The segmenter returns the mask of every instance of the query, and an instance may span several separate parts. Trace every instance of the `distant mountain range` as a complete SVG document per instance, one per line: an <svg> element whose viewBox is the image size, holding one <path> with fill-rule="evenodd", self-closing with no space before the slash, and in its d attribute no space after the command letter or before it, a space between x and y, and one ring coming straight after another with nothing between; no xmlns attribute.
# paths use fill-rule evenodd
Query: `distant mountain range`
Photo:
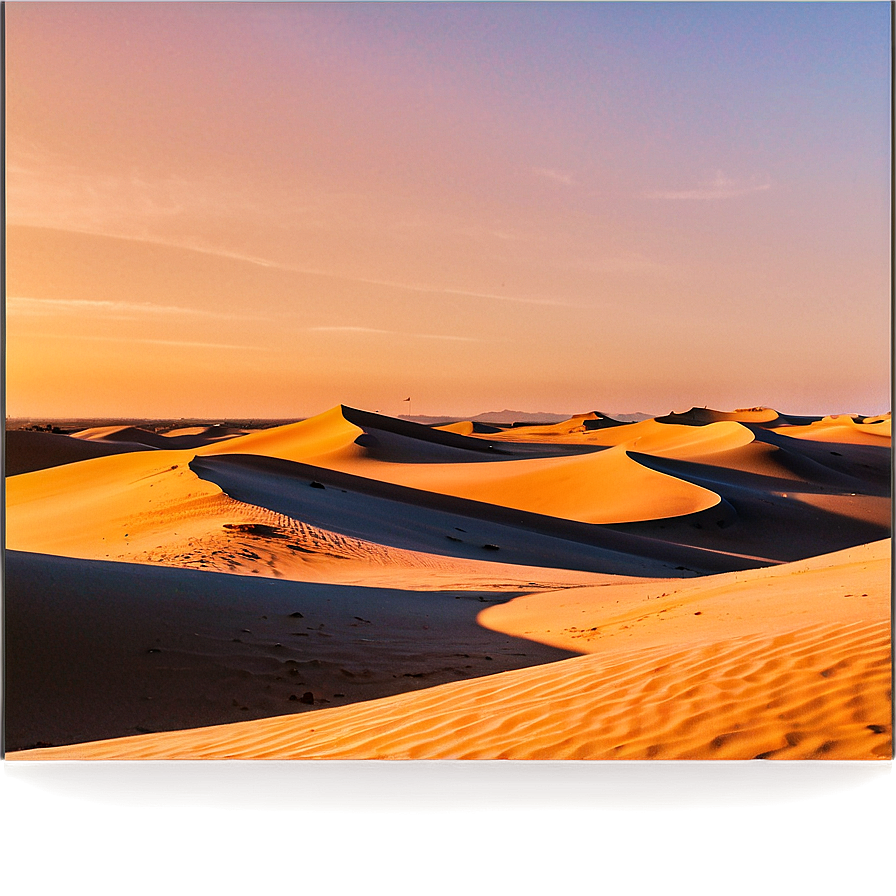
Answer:
<svg viewBox="0 0 896 896"><path fill-rule="evenodd" d="M506 409L501 411L491 411L467 418L452 417L416 416L402 416L403 419L428 425L440 425L457 421L461 419L468 419L472 422L509 425L514 423L549 424L565 421L574 415L539 412L528 412L516 410ZM622 422L637 422L642 420L651 419L652 415L641 413L613 414L606 415L613 419Z"/></svg>

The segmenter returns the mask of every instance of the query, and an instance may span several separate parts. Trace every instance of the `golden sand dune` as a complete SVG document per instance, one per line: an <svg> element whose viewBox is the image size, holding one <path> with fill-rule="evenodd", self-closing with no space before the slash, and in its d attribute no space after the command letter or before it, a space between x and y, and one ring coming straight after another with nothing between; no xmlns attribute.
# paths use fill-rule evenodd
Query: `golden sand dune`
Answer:
<svg viewBox="0 0 896 896"><path fill-rule="evenodd" d="M865 445L886 444L891 438L891 419L889 414L876 417L857 420L847 415L834 415L826 417L819 421L803 426L788 426L780 431L787 435L796 438L828 442Z"/></svg>
<svg viewBox="0 0 896 896"><path fill-rule="evenodd" d="M504 440L525 442L538 441L578 441L581 435L600 429L626 425L599 412L594 411L583 414L575 415L567 420L551 424L539 424L521 425L497 431L497 439Z"/></svg>
<svg viewBox="0 0 896 896"><path fill-rule="evenodd" d="M757 639L740 644L681 651L650 650L611 667L591 656L475 680L317 713L187 731L129 737L53 749L35 749L8 754L7 759L107 760L114 759L548 759L890 759L888 627L881 625L852 629L812 629L776 639ZM832 669L838 678L835 690L825 678Z"/></svg>
<svg viewBox="0 0 896 896"><path fill-rule="evenodd" d="M154 448L170 448L171 444L165 436L133 426L105 426L103 427L93 427L73 433L73 437L87 441L100 441L121 442L144 445Z"/></svg>
<svg viewBox="0 0 896 896"><path fill-rule="evenodd" d="M595 412L552 427L518 427L491 434L472 424L436 429L340 406L308 421L248 434L216 427L152 436L159 446L137 445L131 426L88 431L84 438L22 443L44 469L7 476L6 749L115 740L15 754L21 757L124 757L733 758L772 757L887 758L890 750L889 622L890 418L770 418L763 410L616 425ZM65 464L51 467L39 457L57 450Z"/></svg>
<svg viewBox="0 0 896 896"><path fill-rule="evenodd" d="M483 615L505 627L530 626L527 637L536 640L565 625L565 637L574 639L577 632L591 633L590 655L314 713L13 754L14 758L145 759L171 758L602 759L695 759L810 758L889 759L892 751L888 541L787 567L715 577L689 584L686 594L667 595L649 607L648 600L664 583L644 583L640 607L621 618L615 599L567 591L540 595L538 613L521 603L489 608ZM552 598L567 602L557 620L540 615ZM595 632L618 624L627 617L629 627L603 636ZM844 580L866 590L846 592ZM579 609L580 625L568 626ZM679 615L665 613L673 604Z"/></svg>
<svg viewBox="0 0 896 896"><path fill-rule="evenodd" d="M176 535L184 538L206 532L209 518L230 521L233 502L215 486L197 478L188 467L193 454L185 451L147 451L114 455L7 478L7 548L97 559L120 558L155 547L160 540Z"/></svg>
<svg viewBox="0 0 896 896"><path fill-rule="evenodd" d="M782 418L778 411L771 408L763 407L746 408L728 412L707 408L694 407L683 413L673 413L655 419L665 423L693 425L703 425L716 422L729 421L744 423L766 424L779 422Z"/></svg>
<svg viewBox="0 0 896 896"><path fill-rule="evenodd" d="M661 423L656 420L646 420L633 423L622 423L596 428L587 428L575 425L580 418L574 418L570 421L549 426L519 427L484 437L490 441L505 443L541 443L589 446L594 448L623 446L632 450L685 458L702 456L747 445L754 440L754 435L748 428L734 421L714 422L699 426L670 423Z"/></svg>
<svg viewBox="0 0 896 896"><path fill-rule="evenodd" d="M369 480L355 479L349 488L334 486L325 469L286 467L287 477L275 470L228 463L226 457L195 458L192 452L151 451L111 456L8 478L7 485L7 549L90 559L129 561L235 571L266 576L342 580L351 564L427 568L445 561L420 558L420 553L473 561L499 560L502 564L533 565L639 575L674 569L676 556L698 569L728 568L743 561L720 554L669 550L629 536L564 528L560 520L545 534L485 504L453 504L432 493L401 490ZM214 473L228 486L228 495L215 483ZM323 572L335 563L338 571Z"/></svg>
<svg viewBox="0 0 896 896"><path fill-rule="evenodd" d="M469 572L484 580L497 578L491 562L457 559L392 547L338 534L224 495L217 486L198 477L189 468L192 452L153 452L120 456L98 464L85 464L10 479L7 483L7 514L12 523L7 538L8 549L100 560L107 559L293 579L344 582L371 581L390 582L393 571L417 570L419 579L444 577L456 581ZM528 581L532 572L525 568L516 577Z"/></svg>
<svg viewBox="0 0 896 896"><path fill-rule="evenodd" d="M456 422L434 427L434 429L466 436L477 434L494 434L502 432L501 428L478 422L468 421L460 421Z"/></svg>
<svg viewBox="0 0 896 896"><path fill-rule="evenodd" d="M624 430L618 429L601 432L598 438L627 448L627 450L686 460L696 460L722 452L730 452L748 445L754 441L754 434L747 428L736 422L725 421L697 427L660 424L653 420L628 425ZM621 439L628 431L628 439Z"/></svg>
<svg viewBox="0 0 896 896"><path fill-rule="evenodd" d="M483 452L482 442L460 436L455 443L421 441L425 427L406 425L403 431L378 429L383 419L370 414L364 419L349 409L337 408L310 420L233 440L201 450L200 454L249 453L308 463L400 485L568 519L594 523L616 523L676 516L702 511L717 504L720 498L710 491L651 471L625 455L625 448L687 458L751 443L753 434L736 424L718 424L714 427L669 427L651 423L614 428L615 438L593 440L595 446L617 446L617 450L577 457L513 459ZM456 464L451 453L477 452ZM352 417L366 425L363 429L351 421ZM538 427L539 432L551 432L553 427Z"/></svg>
<svg viewBox="0 0 896 896"><path fill-rule="evenodd" d="M363 434L363 430L346 419L340 406L304 421L257 432L233 439L221 444L202 448L197 452L204 455L222 453L257 454L297 461L306 461L350 448L358 437Z"/></svg>
<svg viewBox="0 0 896 896"><path fill-rule="evenodd" d="M382 418L358 415L366 430L348 420L340 408L311 420L230 440L195 451L154 451L112 456L9 478L7 503L9 548L88 558L172 563L287 577L313 575L305 530L332 533L314 537L322 545L339 536L406 550L478 560L489 545L501 547L495 559L518 565L550 565L626 574L663 574L651 560L701 572L736 568L743 558L790 560L883 537L889 524L889 452L885 447L840 445L837 452L814 442L761 431L761 443L740 423L722 422L699 427L645 422L602 431L609 434L629 431L634 437L611 448L564 456L492 455L481 440L454 435L452 444L417 437L428 428L399 422L396 433L374 427ZM328 491L326 467L241 468L238 490L225 462L233 446L241 454L305 456L355 477ZM624 525L626 536L601 528L563 529L561 522ZM517 509L537 517L498 515L496 508ZM384 555L382 545L356 551L357 556ZM432 463L432 453L444 452L451 462ZM252 562L251 554L260 550L267 558L264 564ZM444 504L451 495L476 505ZM550 522L550 539L535 536ZM287 537L262 537L266 527ZM426 462L407 461L416 449ZM255 526L250 537L235 524ZM688 555L685 544L705 553ZM573 540L563 548L555 536ZM382 460L383 453L406 460ZM456 455L475 458L457 464ZM322 546L317 561L331 552ZM480 520L471 529L470 514ZM306 488L317 480L318 492Z"/></svg>
<svg viewBox="0 0 896 896"><path fill-rule="evenodd" d="M186 428L165 433L160 433L133 426L105 426L85 429L74 433L72 437L88 442L92 442L142 446L163 450L196 449L244 434L245 431L230 427L216 426Z"/></svg>
<svg viewBox="0 0 896 896"><path fill-rule="evenodd" d="M227 438L232 438L249 434L248 430L228 426L220 424L205 426L182 427L169 430L163 433L165 437L169 439L181 437L202 437L203 439L216 441Z"/></svg>
<svg viewBox="0 0 896 896"><path fill-rule="evenodd" d="M719 503L719 496L711 491L667 475L656 473L630 458L622 447L587 455L567 458L523 459L498 463L456 464L410 464L401 466L356 458L350 463L332 463L335 469L414 488L560 518L592 523L617 523L679 516L705 510Z"/></svg>
<svg viewBox="0 0 896 896"><path fill-rule="evenodd" d="M606 582L597 587L583 587L560 593L527 595L482 611L479 622L498 631L581 652L606 654L609 650L691 643L718 644L728 639L818 625L854 624L885 619L890 550L889 542L883 541L762 570L749 570L685 580L658 580L646 586L644 582Z"/></svg>

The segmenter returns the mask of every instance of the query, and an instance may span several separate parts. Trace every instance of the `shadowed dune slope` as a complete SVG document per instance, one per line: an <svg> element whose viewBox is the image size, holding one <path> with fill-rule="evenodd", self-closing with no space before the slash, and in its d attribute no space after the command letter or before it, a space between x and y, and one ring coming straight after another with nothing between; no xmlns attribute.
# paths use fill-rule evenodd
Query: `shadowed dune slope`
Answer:
<svg viewBox="0 0 896 896"><path fill-rule="evenodd" d="M476 624L481 595L467 591L373 588L277 581L265 578L8 552L5 601L6 623L6 750L15 750L41 742L59 744L264 717L363 700L568 657L572 653L488 630ZM490 597L501 601L521 592L511 591Z"/></svg>
<svg viewBox="0 0 896 896"><path fill-rule="evenodd" d="M450 423L434 427L434 429L466 436L477 434L492 434L501 432L500 428L483 423L472 421L459 421L454 423Z"/></svg>
<svg viewBox="0 0 896 896"><path fill-rule="evenodd" d="M625 575L675 575L677 571L713 571L762 565L768 559L684 548L656 539L615 532L608 528L410 488L274 458L250 456L197 457L190 466L196 474L220 487L228 496L331 531L400 548L473 559L487 558L502 563L575 569Z"/></svg>
<svg viewBox="0 0 896 896"><path fill-rule="evenodd" d="M668 539L677 543L721 551L736 549L748 555L762 555L778 561L792 561L825 552L830 552L890 536L890 496L846 491L836 487L806 484L798 480L780 480L721 467L643 456L638 460L670 474L683 477L712 489L722 496L721 504L712 510L682 518L630 523L611 527L616 531ZM848 484L855 488L861 487L854 481Z"/></svg>
<svg viewBox="0 0 896 896"><path fill-rule="evenodd" d="M7 432L5 439L5 476L13 476L78 462L86 459L134 451L149 451L149 446L133 443L115 443L87 441L56 433L17 430Z"/></svg>
<svg viewBox="0 0 896 896"><path fill-rule="evenodd" d="M846 415L834 415L806 425L782 427L779 431L790 437L823 442L872 445L881 445L889 443L891 436L891 418L889 414L871 418L855 419Z"/></svg>
<svg viewBox="0 0 896 896"><path fill-rule="evenodd" d="M889 542L883 542L789 566L709 578L688 584L681 592L655 596L664 583L645 583L647 593L630 595L639 604L620 609L603 590L566 591L487 609L482 617L495 627L512 628L533 639L552 634L559 624L570 641L584 631L590 655L307 714L15 754L9 758L148 759L174 758L583 759L890 759L892 755L892 704L889 611ZM545 603L545 613L524 605L533 601ZM548 604L553 598L565 604L552 613Z"/></svg>
<svg viewBox="0 0 896 896"><path fill-rule="evenodd" d="M213 424L206 426L183 427L165 431L164 436L168 439L183 437L200 437L206 441L216 441L246 435L250 433L246 430L222 424Z"/></svg>
<svg viewBox="0 0 896 896"><path fill-rule="evenodd" d="M91 428L74 433L72 437L86 442L135 445L139 445L162 450L183 450L196 449L241 435L242 431L229 427L217 426L199 427L165 433L159 433L132 426L108 426Z"/></svg>

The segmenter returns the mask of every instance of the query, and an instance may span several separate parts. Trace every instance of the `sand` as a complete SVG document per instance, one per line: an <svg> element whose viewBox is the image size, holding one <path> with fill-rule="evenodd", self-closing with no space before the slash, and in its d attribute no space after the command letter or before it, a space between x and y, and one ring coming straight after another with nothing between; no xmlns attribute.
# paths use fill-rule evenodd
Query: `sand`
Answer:
<svg viewBox="0 0 896 896"><path fill-rule="evenodd" d="M156 434L125 426L86 431L66 440L57 465L39 464L7 478L7 758L889 758L891 754L889 621L890 417L791 418L765 408L726 413L701 410L624 425L592 412L556 425L502 429L460 424L436 429L339 406L311 420L252 433L215 427ZM110 447L116 452L83 459L69 445Z"/></svg>

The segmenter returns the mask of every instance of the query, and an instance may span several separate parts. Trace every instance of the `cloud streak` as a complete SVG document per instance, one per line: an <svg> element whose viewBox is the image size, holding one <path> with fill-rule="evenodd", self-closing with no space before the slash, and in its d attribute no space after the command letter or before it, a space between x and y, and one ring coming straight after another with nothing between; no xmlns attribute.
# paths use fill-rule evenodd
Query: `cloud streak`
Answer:
<svg viewBox="0 0 896 896"><path fill-rule="evenodd" d="M224 320L268 319L252 315L241 315L224 312L179 306L157 305L106 300L51 299L11 296L7 298L7 310L11 315L20 316L54 317L66 314L81 314L110 319L133 320L143 316L159 317L195 317Z"/></svg>
<svg viewBox="0 0 896 896"><path fill-rule="evenodd" d="M175 175L155 176L139 171L118 172L87 169L72 162L58 152L32 144L27 146L16 140L7 148L7 224L126 236L148 237L187 221L232 220L263 220L270 212L270 208L247 190L220 176L188 177Z"/></svg>
<svg viewBox="0 0 896 896"><path fill-rule="evenodd" d="M734 180L727 177L719 170L712 180L704 182L696 188L679 190L649 191L642 194L643 198L655 200L694 200L703 201L735 198L769 190L772 184L766 182L749 182Z"/></svg>
<svg viewBox="0 0 896 896"><path fill-rule="evenodd" d="M424 339L447 341L476 342L483 342L481 338L441 334L404 333L398 331L357 326L316 326L305 329L309 332L332 333L336 332L377 335L399 336L403 338Z"/></svg>
<svg viewBox="0 0 896 896"><path fill-rule="evenodd" d="M571 174L554 169L538 167L533 167L531 170L536 176L544 178L569 186L574 184L574 180Z"/></svg>
<svg viewBox="0 0 896 896"><path fill-rule="evenodd" d="M42 333L38 336L44 338L121 343L125 345L138 344L159 345L188 348L214 349L236 351L271 351L269 347L232 344L213 343L197 341L172 340L148 338L142 338L107 336L88 334L80 334L76 335L52 333Z"/></svg>
<svg viewBox="0 0 896 896"><path fill-rule="evenodd" d="M581 307L572 303L544 297L520 296L354 275L312 266L304 266L233 250L214 239L198 239L184 230L196 231L195 223L239 219L243 227L270 219L275 210L250 193L236 189L233 184L210 176L205 181L172 176L155 179L136 173L121 174L90 172L68 162L59 154L39 147L18 145L7 160L7 212L9 225L45 228L168 247L241 262L268 269L430 295L442 294L479 300L552 307ZM567 186L575 183L571 174L551 168L531 168L532 174ZM321 211L313 204L303 209L302 226L337 230L338 222L323 223L314 216ZM521 238L515 234L496 230L491 237L507 241ZM133 307L121 313L142 313Z"/></svg>

